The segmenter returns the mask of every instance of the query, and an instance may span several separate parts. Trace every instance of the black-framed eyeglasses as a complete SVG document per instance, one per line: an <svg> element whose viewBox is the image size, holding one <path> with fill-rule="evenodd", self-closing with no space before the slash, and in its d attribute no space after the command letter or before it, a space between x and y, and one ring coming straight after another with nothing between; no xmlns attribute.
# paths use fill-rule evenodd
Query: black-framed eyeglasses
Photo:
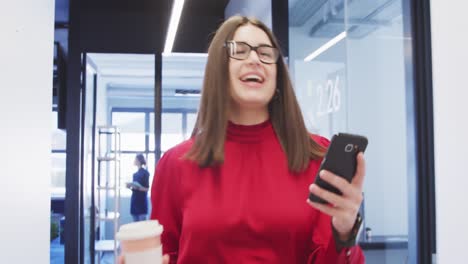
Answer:
<svg viewBox="0 0 468 264"><path fill-rule="evenodd" d="M267 45L260 45L255 47L248 44L244 42L231 41L227 41L224 46L227 49L228 55L231 58L239 60L244 60L248 58L252 50L256 52L259 59L262 63L269 64L274 64L277 62L280 55L279 51L277 48Z"/></svg>

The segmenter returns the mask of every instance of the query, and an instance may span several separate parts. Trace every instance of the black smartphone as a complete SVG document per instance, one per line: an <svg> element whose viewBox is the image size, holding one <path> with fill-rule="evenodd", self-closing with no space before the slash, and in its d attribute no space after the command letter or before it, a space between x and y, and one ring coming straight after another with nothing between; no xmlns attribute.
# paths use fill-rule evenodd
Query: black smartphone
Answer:
<svg viewBox="0 0 468 264"><path fill-rule="evenodd" d="M366 137L359 135L340 133L333 136L325 156L323 159L315 179L315 184L322 188L339 195L343 194L338 189L320 178L319 172L324 169L342 177L349 182L351 182L356 170L357 162L356 157L359 152L364 152L367 146L368 142ZM325 204L328 202L324 200L311 193L309 194L309 200Z"/></svg>

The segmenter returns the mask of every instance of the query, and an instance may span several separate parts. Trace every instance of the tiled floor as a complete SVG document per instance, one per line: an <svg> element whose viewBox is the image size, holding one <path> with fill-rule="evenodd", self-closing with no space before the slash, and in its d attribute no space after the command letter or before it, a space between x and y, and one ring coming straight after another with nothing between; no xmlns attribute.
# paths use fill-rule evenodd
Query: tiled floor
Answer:
<svg viewBox="0 0 468 264"><path fill-rule="evenodd" d="M103 255L101 255L101 259L100 264L114 264L114 257L113 252L108 252L110 253L106 253ZM96 259L96 264L99 263Z"/></svg>
<svg viewBox="0 0 468 264"><path fill-rule="evenodd" d="M50 264L64 264L64 245L60 243L60 238L57 238L50 242ZM114 257L113 252L109 252L102 255L101 254L101 259L100 264L114 264ZM97 259L97 257L95 263L99 263Z"/></svg>
<svg viewBox="0 0 468 264"><path fill-rule="evenodd" d="M64 262L64 245L60 244L60 239L58 236L57 238L50 242L50 264L63 264Z"/></svg>

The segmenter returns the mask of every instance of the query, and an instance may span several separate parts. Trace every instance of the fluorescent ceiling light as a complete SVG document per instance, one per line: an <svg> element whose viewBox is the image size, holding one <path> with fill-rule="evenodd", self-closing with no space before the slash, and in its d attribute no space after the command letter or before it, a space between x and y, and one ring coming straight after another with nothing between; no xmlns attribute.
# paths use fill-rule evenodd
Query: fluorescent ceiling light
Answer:
<svg viewBox="0 0 468 264"><path fill-rule="evenodd" d="M346 38L348 32L344 31L326 43L316 50L310 54L305 58L304 59L305 62L311 61L312 60L330 48L343 39Z"/></svg>
<svg viewBox="0 0 468 264"><path fill-rule="evenodd" d="M166 37L166 39L164 49L164 53L171 53L172 51L173 46L176 34L180 19L185 0L174 0L168 31Z"/></svg>
<svg viewBox="0 0 468 264"><path fill-rule="evenodd" d="M189 57L200 57L204 58L208 57L208 54L206 53L162 53L163 57L180 57L184 58Z"/></svg>
<svg viewBox="0 0 468 264"><path fill-rule="evenodd" d="M201 95L199 94L183 94L175 93L174 96L177 97L201 97Z"/></svg>

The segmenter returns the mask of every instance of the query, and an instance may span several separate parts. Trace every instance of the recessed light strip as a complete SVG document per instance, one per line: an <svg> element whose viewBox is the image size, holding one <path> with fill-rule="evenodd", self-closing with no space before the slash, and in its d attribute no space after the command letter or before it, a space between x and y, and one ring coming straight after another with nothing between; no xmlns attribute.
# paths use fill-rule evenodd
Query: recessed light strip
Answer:
<svg viewBox="0 0 468 264"><path fill-rule="evenodd" d="M343 39L347 37L347 33L348 32L344 31L329 41L313 52L306 57L304 59L305 62L311 61L312 60L336 44Z"/></svg>
<svg viewBox="0 0 468 264"><path fill-rule="evenodd" d="M182 12L185 0L174 0L168 31L166 37L166 39L164 49L164 53L171 53L172 51L173 46L178 27Z"/></svg>

